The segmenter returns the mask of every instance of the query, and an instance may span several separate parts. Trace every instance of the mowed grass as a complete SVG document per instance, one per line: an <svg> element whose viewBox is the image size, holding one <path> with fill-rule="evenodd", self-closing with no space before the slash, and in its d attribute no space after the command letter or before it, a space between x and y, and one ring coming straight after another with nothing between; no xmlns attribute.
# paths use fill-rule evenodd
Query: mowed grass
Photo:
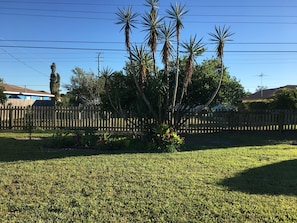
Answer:
<svg viewBox="0 0 297 223"><path fill-rule="evenodd" d="M192 141L189 145L190 151L167 154L129 153L125 151L112 154L102 153L98 151L85 150L47 150L42 147L50 134L34 134L32 142L23 138L28 136L22 133L0 133L0 222L209 222L297 222L297 146L292 145L292 138L288 139L283 137L277 139L273 136L266 135L262 141L259 134L234 136L223 134L205 136L190 136ZM40 137L45 137L40 140L35 139Z"/></svg>

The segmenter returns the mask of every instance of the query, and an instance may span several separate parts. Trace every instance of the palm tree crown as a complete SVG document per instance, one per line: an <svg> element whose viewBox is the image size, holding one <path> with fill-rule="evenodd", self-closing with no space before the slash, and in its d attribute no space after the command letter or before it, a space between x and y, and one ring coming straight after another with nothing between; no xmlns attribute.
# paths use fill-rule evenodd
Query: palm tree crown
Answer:
<svg viewBox="0 0 297 223"><path fill-rule="evenodd" d="M185 6L186 5L181 5L177 3L174 5L171 4L171 10L167 10L168 18L173 20L175 21L175 25L176 33L178 41L180 40L180 31L183 27L182 18L188 11L189 10L184 10Z"/></svg>
<svg viewBox="0 0 297 223"><path fill-rule="evenodd" d="M136 18L138 15L137 13L133 13L131 7L126 8L121 9L120 8L116 14L118 17L118 22L115 23L118 24L123 24L122 28L120 29L125 31L125 43L127 51L131 52L130 51L130 38L131 28L135 28L135 27L134 23L137 21Z"/></svg>
<svg viewBox="0 0 297 223"><path fill-rule="evenodd" d="M162 61L166 68L167 65L168 67L169 59L172 55L172 53L174 49L171 41L175 34L175 32L173 24L169 22L170 23L166 24L165 21L162 26L160 28L159 38L164 42L161 52L162 57Z"/></svg>
<svg viewBox="0 0 297 223"><path fill-rule="evenodd" d="M220 60L223 58L224 54L224 47L226 42L231 41L233 40L229 39L234 33L230 33L230 27L227 28L226 29L224 25L222 28L220 27L215 26L215 33L210 33L209 35L213 38L209 39L215 43L216 43L216 52L217 56Z"/></svg>

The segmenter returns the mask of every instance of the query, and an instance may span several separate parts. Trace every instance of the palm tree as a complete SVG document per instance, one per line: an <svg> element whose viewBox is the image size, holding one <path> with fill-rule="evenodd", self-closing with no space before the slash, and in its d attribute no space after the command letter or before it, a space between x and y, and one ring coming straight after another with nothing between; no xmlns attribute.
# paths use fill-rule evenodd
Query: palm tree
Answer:
<svg viewBox="0 0 297 223"><path fill-rule="evenodd" d="M172 55L172 53L174 49L171 41L175 34L175 31L173 26L172 23L170 23L166 24L165 21L162 26L160 28L160 39L164 41L164 43L161 52L162 58L162 62L164 65L164 69L169 81L169 72L168 68L169 64L169 60Z"/></svg>
<svg viewBox="0 0 297 223"><path fill-rule="evenodd" d="M172 53L174 49L172 43L171 39L172 40L175 34L175 32L173 24L169 22L170 23L166 24L165 21L162 26L160 28L160 34L159 38L164 42L161 52L162 58L162 62L164 65L164 69L166 76L166 107L168 111L169 105L169 95L170 83L169 70L168 68L169 64L169 60L172 55ZM168 123L169 121L169 114L167 114L168 118Z"/></svg>
<svg viewBox="0 0 297 223"><path fill-rule="evenodd" d="M184 42L180 45L185 49L185 53L189 54L188 55L186 61L186 73L183 84L182 92L180 100L180 105L187 90L188 84L191 83L191 79L193 74L194 64L195 59L205 51L204 45L202 43L202 38L198 41L196 41L196 34L193 38L191 35L189 42Z"/></svg>
<svg viewBox="0 0 297 223"><path fill-rule="evenodd" d="M134 66L133 67L138 69L139 77L139 83L141 87L142 91L143 91L144 86L147 76L147 75L151 70L152 62L152 58L143 45L139 46L139 48L136 44L134 47L133 45L131 51L132 61Z"/></svg>
<svg viewBox="0 0 297 223"><path fill-rule="evenodd" d="M162 19L161 17L161 20L158 16L158 12L156 8L157 8L158 0L146 0L147 4L147 6L150 6L151 7L151 11L149 13L145 13L145 16L143 16L143 24L145 28L144 32L145 31L148 32L147 36L146 38L148 42L148 46L151 48L153 60L154 67L154 71L155 77L157 73L156 70L156 62L155 55L157 48L157 41L159 34L160 23Z"/></svg>
<svg viewBox="0 0 297 223"><path fill-rule="evenodd" d="M135 28L136 26L133 24L137 21L136 18L138 15L137 13L133 13L131 7L127 7L129 8L118 9L118 11L116 14L118 17L118 22L115 23L118 24L123 24L121 31L124 30L125 34L125 40L126 50L128 51L130 60L131 62L131 55L130 38L131 28Z"/></svg>
<svg viewBox="0 0 297 223"><path fill-rule="evenodd" d="M186 5L180 5L176 3L175 6L171 4L171 9L169 10L167 10L168 18L174 20L175 24L175 29L177 42L177 46L176 51L177 49L176 65L177 69L176 67L175 85L174 89L173 98L172 109L174 109L176 102L177 93L179 78L179 54L180 36L180 31L183 27L182 18L188 11L189 10L184 10L185 6Z"/></svg>
<svg viewBox="0 0 297 223"><path fill-rule="evenodd" d="M224 51L225 43L231 41L233 41L229 38L235 33L231 33L230 31L230 27L227 28L226 29L224 25L222 28L220 27L215 26L215 33L210 33L208 34L212 37L211 38L210 40L214 42L216 45L216 51L217 57L220 63L220 78L218 86L216 90L210 99L206 104L205 106L208 106L213 100L216 96L221 86L222 81L224 72L224 62L223 64Z"/></svg>
<svg viewBox="0 0 297 223"><path fill-rule="evenodd" d="M152 59L145 49L145 48L142 44L139 48L136 44L136 46L133 46L130 52L131 52L131 65L132 73L139 73L139 79L137 82L136 76L132 74L137 89L152 115L157 119L157 118L156 114L147 98L144 93L144 86L147 75L150 72L152 63L151 64ZM139 69L136 72L135 69Z"/></svg>

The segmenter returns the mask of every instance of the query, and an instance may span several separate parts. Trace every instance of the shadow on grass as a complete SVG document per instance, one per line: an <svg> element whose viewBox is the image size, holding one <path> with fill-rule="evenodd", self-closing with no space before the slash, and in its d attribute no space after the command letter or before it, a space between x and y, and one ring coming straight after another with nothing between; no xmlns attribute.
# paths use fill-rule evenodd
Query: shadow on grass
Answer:
<svg viewBox="0 0 297 223"><path fill-rule="evenodd" d="M4 137L0 137L0 162L10 162L24 160L34 161L35 160L41 160L57 158L63 158L67 157L76 156L93 155L98 154L98 151L92 150L66 150L62 149L50 150L43 148L47 140L46 138L34 138L31 140L23 138L24 139L19 139Z"/></svg>
<svg viewBox="0 0 297 223"><path fill-rule="evenodd" d="M290 195L297 196L297 160L289 160L256 168L250 169L237 175L237 176L223 180L219 185L227 186L231 190L239 191L251 194L256 194L279 195Z"/></svg>
<svg viewBox="0 0 297 223"><path fill-rule="evenodd" d="M190 151L207 149L228 148L233 147L252 146L275 145L275 144L286 143L292 144L292 142L297 140L296 133L292 132L281 133L276 131L277 132L239 132L233 133L227 132L223 133L195 134L186 134L182 135L185 139L185 145L183 151Z"/></svg>
<svg viewBox="0 0 297 223"><path fill-rule="evenodd" d="M55 148L47 146L51 141L51 137L33 137L31 141L27 138L20 138L0 137L0 162L26 161L45 160L50 159L71 157L78 156L87 156L103 154L115 154L142 153L146 152L140 147L143 146L139 143L135 145L130 147L129 149L114 145L111 147L104 147L95 149L93 148Z"/></svg>

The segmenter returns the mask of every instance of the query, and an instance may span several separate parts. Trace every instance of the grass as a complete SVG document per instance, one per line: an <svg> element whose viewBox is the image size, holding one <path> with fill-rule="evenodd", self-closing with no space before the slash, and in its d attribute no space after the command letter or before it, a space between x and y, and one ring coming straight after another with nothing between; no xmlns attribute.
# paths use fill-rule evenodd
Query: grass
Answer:
<svg viewBox="0 0 297 223"><path fill-rule="evenodd" d="M98 151L84 150L45 150L41 147L45 142L50 134L40 133L34 133L32 141L26 140L26 133L0 133L0 222L7 222L297 222L297 146L291 145L295 135L262 135L256 134L240 135L222 134L197 136L188 136L187 147L188 151L166 154L132 153L125 151L115 154L103 154Z"/></svg>

